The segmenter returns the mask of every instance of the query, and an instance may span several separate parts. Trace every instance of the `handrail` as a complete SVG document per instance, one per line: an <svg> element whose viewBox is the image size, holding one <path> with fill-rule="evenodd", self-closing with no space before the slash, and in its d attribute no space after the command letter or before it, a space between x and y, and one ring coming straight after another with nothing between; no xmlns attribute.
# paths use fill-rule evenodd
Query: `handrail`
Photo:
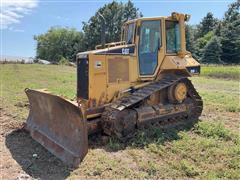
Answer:
<svg viewBox="0 0 240 180"><path fill-rule="evenodd" d="M123 45L126 44L125 41L118 41L120 42L116 42L106 43L105 46L107 48L114 47L119 45ZM96 50L101 49L102 49L102 45L96 45L95 48Z"/></svg>

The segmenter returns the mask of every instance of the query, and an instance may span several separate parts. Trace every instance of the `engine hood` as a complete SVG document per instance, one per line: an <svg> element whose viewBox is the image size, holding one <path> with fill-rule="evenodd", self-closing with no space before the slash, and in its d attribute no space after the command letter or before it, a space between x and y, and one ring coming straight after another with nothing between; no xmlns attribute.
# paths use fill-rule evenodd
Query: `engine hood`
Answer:
<svg viewBox="0 0 240 180"><path fill-rule="evenodd" d="M106 48L102 49L93 50L89 51L81 52L77 54L77 58L79 59L83 58L87 58L89 54L97 54L101 55L114 54L125 54L123 55L133 54L135 50L135 45L133 44L129 45L121 45L113 47Z"/></svg>

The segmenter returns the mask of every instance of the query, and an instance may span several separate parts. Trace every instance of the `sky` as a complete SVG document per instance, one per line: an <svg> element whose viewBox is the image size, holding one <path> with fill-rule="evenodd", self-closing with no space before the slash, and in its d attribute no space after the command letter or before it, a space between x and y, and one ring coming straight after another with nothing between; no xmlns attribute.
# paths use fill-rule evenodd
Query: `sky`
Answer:
<svg viewBox="0 0 240 180"><path fill-rule="evenodd" d="M80 31L82 28L82 21L88 21L91 16L95 14L96 10L103 6L105 3L112 2L107 0L64 0L1 0L0 4L1 8L0 13L1 48L0 55L9 56L13 56L34 57L36 53L36 43L33 39L33 36L44 33L52 26L73 27L78 29ZM138 7L145 17L156 16L167 16L171 14L171 12L180 12L192 15L189 24L198 24L208 11L213 13L215 17L222 19L230 3L234 2L234 0L148 0L137 0L133 1L136 7Z"/></svg>

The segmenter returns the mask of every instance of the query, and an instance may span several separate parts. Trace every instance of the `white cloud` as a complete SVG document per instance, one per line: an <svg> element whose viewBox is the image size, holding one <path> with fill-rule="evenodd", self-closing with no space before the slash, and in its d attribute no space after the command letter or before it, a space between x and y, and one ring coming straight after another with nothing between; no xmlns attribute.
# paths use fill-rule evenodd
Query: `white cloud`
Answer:
<svg viewBox="0 0 240 180"><path fill-rule="evenodd" d="M21 18L22 18L26 15L27 15L31 12L33 8L37 7L38 3L38 1L36 0L1 0L1 4L0 19L0 29L7 29L8 27L10 30L13 28L9 28L12 25L18 23L20 23Z"/></svg>
<svg viewBox="0 0 240 180"><path fill-rule="evenodd" d="M8 27L8 30L15 32L26 32L22 29L17 29L13 27Z"/></svg>

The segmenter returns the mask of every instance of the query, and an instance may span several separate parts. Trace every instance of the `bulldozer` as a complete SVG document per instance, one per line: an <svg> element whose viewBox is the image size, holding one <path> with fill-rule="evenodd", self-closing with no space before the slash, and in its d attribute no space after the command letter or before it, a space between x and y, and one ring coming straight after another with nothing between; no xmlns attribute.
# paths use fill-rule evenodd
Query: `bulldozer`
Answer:
<svg viewBox="0 0 240 180"><path fill-rule="evenodd" d="M170 16L164 17L143 17L128 21L122 26L121 40L118 42L106 43L102 37L102 44L96 46L95 50L83 52L79 52L76 56L77 67L76 100L72 101L66 99L60 96L55 95L45 90L26 89L25 92L28 97L30 105L30 110L26 124L26 128L34 139L42 145L54 155L70 166L77 167L86 155L88 151L88 136L95 133L102 133L108 136L117 138L124 141L134 137L133 135L137 129L143 128L149 125L164 127L180 124L195 124L202 112L203 107L203 103L201 98L190 81L189 77L200 74L200 65L186 49L185 28L185 22L189 20L190 15L173 12Z"/></svg>

